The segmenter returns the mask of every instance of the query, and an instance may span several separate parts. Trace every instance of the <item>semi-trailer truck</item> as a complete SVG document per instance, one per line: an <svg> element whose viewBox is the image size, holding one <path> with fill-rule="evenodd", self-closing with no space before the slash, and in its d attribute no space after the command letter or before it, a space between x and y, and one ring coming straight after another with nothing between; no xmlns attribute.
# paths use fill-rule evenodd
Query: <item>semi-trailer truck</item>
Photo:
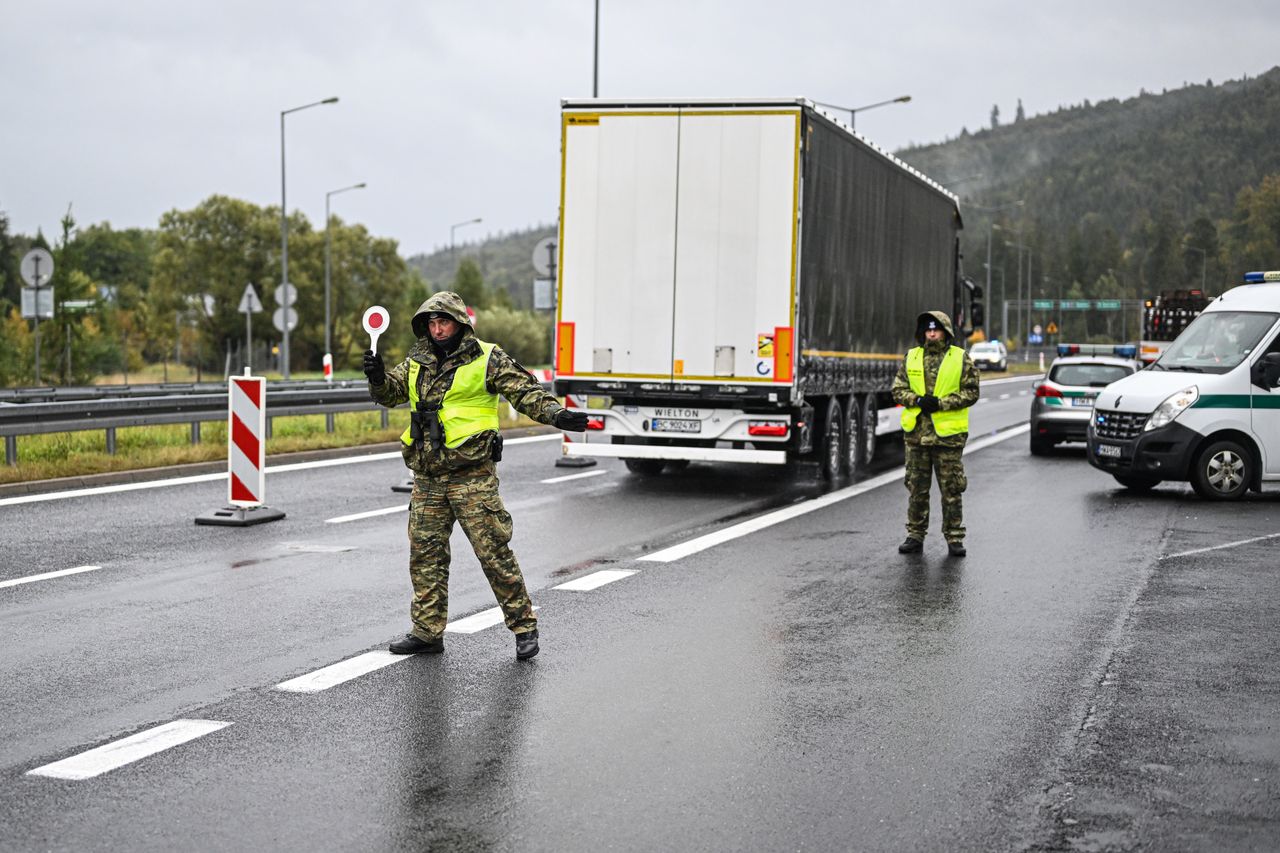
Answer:
<svg viewBox="0 0 1280 853"><path fill-rule="evenodd" d="M634 473L651 475L693 461L781 464L805 458L816 460L825 478L862 474L875 453L878 436L901 429L888 391L923 310L950 311L959 338L981 323L980 290L963 276L957 236L962 224L957 197L935 181L864 139L805 99L787 99L672 101L569 100L562 102L562 171L559 227L554 388L587 408L589 430L563 443L566 456L622 458Z"/></svg>

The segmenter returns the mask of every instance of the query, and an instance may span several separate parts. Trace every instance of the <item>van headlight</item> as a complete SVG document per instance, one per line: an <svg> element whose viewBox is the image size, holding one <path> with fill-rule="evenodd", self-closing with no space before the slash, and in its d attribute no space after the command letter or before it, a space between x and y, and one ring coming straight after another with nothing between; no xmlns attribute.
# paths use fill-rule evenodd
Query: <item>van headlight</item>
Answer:
<svg viewBox="0 0 1280 853"><path fill-rule="evenodd" d="M1144 426L1144 431L1148 431L1166 426L1179 416L1183 411L1193 405L1199 398L1198 387L1190 386L1175 393L1167 398L1160 404Z"/></svg>

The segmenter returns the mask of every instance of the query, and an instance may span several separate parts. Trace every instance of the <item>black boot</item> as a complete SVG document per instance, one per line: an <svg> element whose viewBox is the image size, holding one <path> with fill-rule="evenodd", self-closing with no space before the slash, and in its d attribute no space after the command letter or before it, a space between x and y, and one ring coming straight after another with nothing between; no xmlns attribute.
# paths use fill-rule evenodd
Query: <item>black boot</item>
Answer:
<svg viewBox="0 0 1280 853"><path fill-rule="evenodd" d="M913 537L907 537L904 541L898 548L899 553L920 553L923 548L923 542Z"/></svg>
<svg viewBox="0 0 1280 853"><path fill-rule="evenodd" d="M948 552L950 556L957 557L964 557L967 553L966 549L963 543L959 541L955 541L951 542L948 542Z"/></svg>
<svg viewBox="0 0 1280 853"><path fill-rule="evenodd" d="M425 641L412 634L407 634L404 638L391 642L388 647L390 652L394 654L416 654L420 653L437 654L442 653L444 649L443 638L438 637L431 641Z"/></svg>
<svg viewBox="0 0 1280 853"><path fill-rule="evenodd" d="M537 629L523 633L518 633L515 635L516 645L516 657L521 660L528 659L538 654L539 650L538 637Z"/></svg>

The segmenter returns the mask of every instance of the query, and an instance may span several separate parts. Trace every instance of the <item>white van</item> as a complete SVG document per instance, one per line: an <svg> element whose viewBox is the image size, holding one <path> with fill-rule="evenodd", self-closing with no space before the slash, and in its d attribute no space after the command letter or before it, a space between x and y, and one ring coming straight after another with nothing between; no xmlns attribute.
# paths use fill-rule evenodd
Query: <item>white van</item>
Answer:
<svg viewBox="0 0 1280 853"><path fill-rule="evenodd" d="M1146 491L1165 480L1190 482L1198 494L1207 499L1233 500L1270 482L1280 482L1280 329L1280 271L1247 273L1244 286L1234 287L1215 299L1148 368L1108 385L1097 398L1087 435L1089 462L1131 490Z"/></svg>

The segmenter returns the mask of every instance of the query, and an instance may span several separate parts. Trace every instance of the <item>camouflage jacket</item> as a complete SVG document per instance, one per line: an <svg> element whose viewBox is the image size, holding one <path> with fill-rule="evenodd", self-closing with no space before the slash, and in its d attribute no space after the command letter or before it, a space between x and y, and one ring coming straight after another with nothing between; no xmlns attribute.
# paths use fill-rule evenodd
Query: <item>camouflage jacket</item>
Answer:
<svg viewBox="0 0 1280 853"><path fill-rule="evenodd" d="M954 410L969 407L975 404L979 397L979 380L978 371L967 351L964 356L958 392L939 398L940 410ZM904 436L907 443L948 447L963 447L967 441L968 433L963 433L947 436L937 436L930 417L922 416L917 419L916 428ZM924 343L924 383L926 393L931 393L935 385L939 367L947 350L953 344L948 340ZM904 356L892 387L892 397L896 404L909 407L918 405L919 397L911 391L906 372L906 357Z"/></svg>
<svg viewBox="0 0 1280 853"><path fill-rule="evenodd" d="M404 361L387 371L384 384L369 386L373 401L390 408L409 401L408 378L410 360L420 363L418 399L432 408L438 408L451 385L457 368L483 356L479 343L468 328L456 351L440 360L428 337L419 338ZM540 383L500 347L494 346L486 370L486 389L506 398L516 410L534 420L550 425L563 407L555 397L542 389ZM405 464L416 473L429 474L458 469L485 462L491 458L495 431L489 430L472 436L457 448L439 447L433 450L427 440L402 449Z"/></svg>

